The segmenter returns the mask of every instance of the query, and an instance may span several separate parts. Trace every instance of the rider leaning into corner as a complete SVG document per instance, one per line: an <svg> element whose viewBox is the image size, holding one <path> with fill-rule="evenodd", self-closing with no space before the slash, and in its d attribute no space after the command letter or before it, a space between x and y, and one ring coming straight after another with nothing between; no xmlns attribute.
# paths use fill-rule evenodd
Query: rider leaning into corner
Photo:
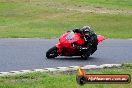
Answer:
<svg viewBox="0 0 132 88"><path fill-rule="evenodd" d="M86 59L90 57L89 56L93 54L97 49L98 42L100 42L104 40L104 37L100 36L99 38L99 34L97 37L96 33L94 33L89 26L85 26L81 28L77 28L67 32L70 32L65 34L66 35L68 35L64 37L63 35L60 39L60 42L55 46L49 49L46 53L46 57L49 58L53 58L59 56L79 56L77 55L81 56L82 59ZM64 49L62 45L61 47L61 42L63 42L63 38L65 38L64 42L66 40L70 41L70 43L71 43L70 45L72 48L71 52L72 51L73 51L73 53L72 52L70 54L69 51L70 53L70 49L67 48L67 50L64 46ZM74 39L75 36L78 36L76 37L78 38L74 40L76 41L74 41L73 37ZM74 36L73 36L75 32L76 35ZM79 39L81 40L80 41L76 40L78 39ZM77 51L74 52L74 50L75 50ZM73 40L72 41L71 41L69 40ZM69 42L68 45L69 47ZM79 41L80 43L78 43ZM64 44L66 44L65 42ZM67 53L65 53L66 51ZM80 38L83 38L81 39Z"/></svg>
<svg viewBox="0 0 132 88"><path fill-rule="evenodd" d="M88 54L90 51L91 54L92 55L97 49L98 42L96 33L93 33L95 32L91 30L90 26L85 26L82 28L78 28L71 30L75 33L80 33L81 34L81 38L85 40L85 44L81 46L77 46L77 49L81 50L85 49L86 50L88 50L86 49L91 50L87 52Z"/></svg>

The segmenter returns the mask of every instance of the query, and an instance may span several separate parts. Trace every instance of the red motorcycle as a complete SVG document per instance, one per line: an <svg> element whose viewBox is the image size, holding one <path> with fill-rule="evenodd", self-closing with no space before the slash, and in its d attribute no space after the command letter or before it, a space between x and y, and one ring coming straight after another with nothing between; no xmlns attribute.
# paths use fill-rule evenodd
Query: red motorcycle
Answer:
<svg viewBox="0 0 132 88"><path fill-rule="evenodd" d="M87 53L87 56L85 52L88 52L88 49L80 50L77 49L77 46L82 46L85 42L85 40L80 37L82 35L79 33L75 33L72 31L70 31L62 35L59 39L59 43L58 43L53 47L49 49L46 53L46 57L49 59L50 58L54 58L58 56L81 56L83 60L84 59L87 59L91 54L91 52ZM101 36L102 35L97 35L98 43L103 42L101 41L105 40L105 37Z"/></svg>

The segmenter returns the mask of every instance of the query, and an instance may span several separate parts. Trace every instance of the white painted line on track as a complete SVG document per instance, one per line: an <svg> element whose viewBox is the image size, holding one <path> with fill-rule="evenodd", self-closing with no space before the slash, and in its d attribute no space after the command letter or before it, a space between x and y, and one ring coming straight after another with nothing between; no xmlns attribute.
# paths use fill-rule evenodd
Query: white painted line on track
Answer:
<svg viewBox="0 0 132 88"><path fill-rule="evenodd" d="M28 70L26 70L14 71L4 72L0 72L0 76L11 75L19 74L33 72L51 72L64 71L70 71L68 70L72 71L70 70L74 71L78 69L80 67L78 66L71 66L67 67L63 67L51 68L38 69ZM116 67L120 67L123 65L119 64L103 64L98 66L96 65L86 65L82 67L85 69L100 69L108 67L109 68Z"/></svg>

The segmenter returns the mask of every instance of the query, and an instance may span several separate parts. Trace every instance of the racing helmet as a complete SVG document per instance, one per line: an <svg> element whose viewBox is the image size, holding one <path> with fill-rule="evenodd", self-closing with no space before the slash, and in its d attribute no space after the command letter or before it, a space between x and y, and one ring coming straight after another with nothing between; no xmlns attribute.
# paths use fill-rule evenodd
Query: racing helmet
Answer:
<svg viewBox="0 0 132 88"><path fill-rule="evenodd" d="M82 29L84 36L90 36L91 32L90 26L84 26Z"/></svg>

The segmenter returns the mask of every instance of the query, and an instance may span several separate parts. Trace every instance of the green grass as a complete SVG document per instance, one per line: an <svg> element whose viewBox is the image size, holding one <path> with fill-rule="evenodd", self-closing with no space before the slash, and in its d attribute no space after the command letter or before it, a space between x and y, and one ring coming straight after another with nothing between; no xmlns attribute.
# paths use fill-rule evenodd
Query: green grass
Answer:
<svg viewBox="0 0 132 88"><path fill-rule="evenodd" d="M47 38L58 37L63 33L68 30L70 30L74 28L81 27L85 25L90 25L97 34L100 34L105 36L108 38L132 38L132 13L129 13L130 11L132 12L132 1L130 0L12 0L10 1L0 0L0 38L20 38L18 37L25 38ZM95 9L95 11L91 12L86 11L86 12L82 10L89 10L90 8L90 10ZM106 13L99 13L102 11L106 11ZM115 11L119 9L119 13ZM100 10L96 12L96 9ZM67 9L70 8L72 9Z"/></svg>
<svg viewBox="0 0 132 88"><path fill-rule="evenodd" d="M127 67L131 67L132 69L132 63L125 63L123 64L122 65L122 66Z"/></svg>
<svg viewBox="0 0 132 88"><path fill-rule="evenodd" d="M76 75L70 75L60 74L56 74L52 75L47 73L35 72L37 73L31 73L23 74L12 76L6 76L0 77L0 88L118 88L116 87L121 88L131 88L132 84L132 83L128 84L86 84L82 86L78 85L76 81ZM120 69L110 69L106 68L108 69L96 70L91 70L86 73L91 74L130 74L132 77L132 69L128 68L122 69L124 68Z"/></svg>
<svg viewBox="0 0 132 88"><path fill-rule="evenodd" d="M62 2L66 4L72 3L70 4L73 5L78 5L85 6L90 5L95 6L98 7L96 6L101 7L114 8L132 8L132 1L130 0L71 0L73 1L69 0L61 1L63 0L58 0L56 1Z"/></svg>

